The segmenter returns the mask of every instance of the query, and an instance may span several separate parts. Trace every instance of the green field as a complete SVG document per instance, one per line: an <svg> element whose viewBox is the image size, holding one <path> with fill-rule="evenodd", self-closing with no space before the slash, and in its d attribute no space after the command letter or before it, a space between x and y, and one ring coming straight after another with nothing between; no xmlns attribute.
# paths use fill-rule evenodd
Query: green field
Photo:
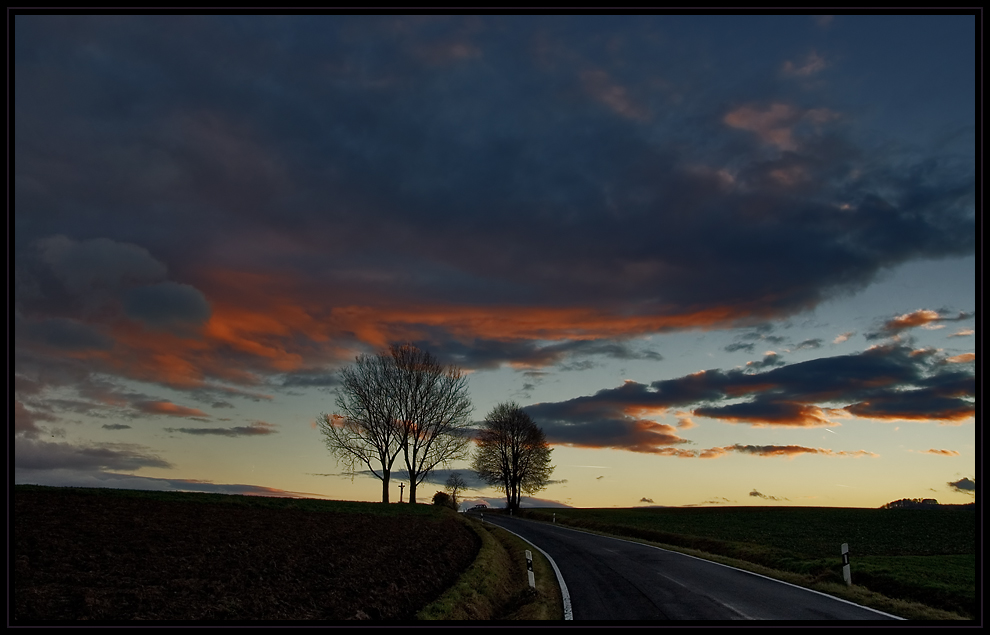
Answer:
<svg viewBox="0 0 990 635"><path fill-rule="evenodd" d="M972 619L977 615L976 574L977 521L974 508L944 506L934 510L788 507L581 509L523 509L520 515L546 521L555 517L557 523L704 552L759 565L768 569L796 574L809 584L842 584L841 544L848 542L853 584L892 598L912 601Z"/></svg>

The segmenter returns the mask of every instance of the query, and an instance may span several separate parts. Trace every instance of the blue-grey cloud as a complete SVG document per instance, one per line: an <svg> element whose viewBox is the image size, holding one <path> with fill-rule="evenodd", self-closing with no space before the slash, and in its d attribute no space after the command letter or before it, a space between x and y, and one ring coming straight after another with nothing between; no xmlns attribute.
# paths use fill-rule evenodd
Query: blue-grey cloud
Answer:
<svg viewBox="0 0 990 635"><path fill-rule="evenodd" d="M165 428L165 431L172 433L179 433L200 436L226 436L224 437L264 436L277 433L276 426L262 421L257 421L248 426L236 426L224 428Z"/></svg>
<svg viewBox="0 0 990 635"><path fill-rule="evenodd" d="M164 279L167 271L165 265L153 257L146 248L131 243L119 242L106 238L78 241L63 235L54 235L38 241L37 248L41 258L70 291L76 294L118 288L129 283L140 283Z"/></svg>
<svg viewBox="0 0 990 635"><path fill-rule="evenodd" d="M853 61L842 68L825 48L808 49L818 30L807 16L768 16L759 25L775 37L755 37L729 16L181 16L19 15L14 24L13 106L16 304L25 328L14 335L19 390L77 386L91 403L149 402L97 384L96 375L161 383L192 392L207 386L333 387L330 369L355 347L378 347L398 334L420 343L443 359L475 370L503 365L585 371L600 359L660 361L661 352L635 348L630 338L670 329L746 326L750 334L726 350L756 351L755 342L782 343L773 323L864 287L899 263L975 254L975 40L968 16L902 16L889 40L882 16L847 20L843 37ZM949 399L931 412L966 413L970 398L918 383L920 367L886 362L862 355L750 374L776 386L761 393L751 378L721 370L595 396L594 403L617 399L596 421L619 422L614 443L679 442L668 430L643 431L640 417L619 407L640 397L661 407L729 408L732 393L771 414L840 398L841 405L886 417L926 411L926 397ZM122 312L147 326L181 334L220 316L204 348L153 350L117 321ZM606 434L557 423L554 433L580 444ZM939 105L917 98L918 87L938 84ZM498 332L508 306L518 310L510 331ZM80 353L109 350L111 333L120 354L111 358ZM555 422L570 421L563 408L544 406ZM855 381L871 374L889 393ZM27 380L26 367L46 369L43 378ZM882 109L881 122L870 121L869 108Z"/></svg>
<svg viewBox="0 0 990 635"><path fill-rule="evenodd" d="M289 491L276 488L248 484L226 483L216 483L204 480L156 478L96 469L58 468L44 471L21 469L15 469L15 483L67 487L105 488L135 490L157 491L193 492L238 495L284 497L291 498L327 498L321 494Z"/></svg>
<svg viewBox="0 0 990 635"><path fill-rule="evenodd" d="M976 487L976 481L973 479L967 478L963 478L956 481L946 483L952 489L957 492L963 493L971 495L975 495Z"/></svg>
<svg viewBox="0 0 990 635"><path fill-rule="evenodd" d="M106 443L85 445L24 439L17 441L14 456L14 467L23 470L50 470L61 469L84 470L136 470L144 467L167 468L174 467L171 463L149 452L145 446L121 443Z"/></svg>
<svg viewBox="0 0 990 635"><path fill-rule="evenodd" d="M108 350L113 347L113 339L98 328L70 318L50 317L33 323L26 320L20 320L20 324L24 329L28 337L43 345L67 351L94 350Z"/></svg>
<svg viewBox="0 0 990 635"><path fill-rule="evenodd" d="M162 282L157 284L138 287L128 290L124 296L124 306L128 316L156 328L181 330L201 325L208 320L211 314L210 306L203 294L192 286L173 282Z"/></svg>
<svg viewBox="0 0 990 635"><path fill-rule="evenodd" d="M741 68L741 60L728 54L717 64L687 66L667 35L679 28L701 29L703 23L660 18L610 25L585 19L447 18L428 20L366 17L160 16L24 16L17 32L16 114L19 199L26 209L25 236L44 224L55 199L87 210L86 221L69 219L63 230L79 237L110 227L130 243L151 246L179 273L191 273L203 263L184 258L192 249L229 265L248 266L266 249L279 250L258 237L280 234L304 248L289 257L295 267L339 281L337 293L357 295L359 286L345 281L344 267L385 274L364 279L363 287L405 298L583 305L590 301L644 313L731 306L741 313L794 314L842 290L862 287L887 267L916 258L973 253L975 171L951 155L918 157L871 149L834 115L840 104L799 104L792 83L763 78L760 95L724 81L721 96L702 92L703 78ZM767 131L743 119L773 116L789 141L768 143ZM336 260L315 259L332 235ZM55 182L43 170L54 162L68 166ZM607 32L622 42L621 53L600 43ZM84 267L72 284L92 283L95 276ZM234 246L246 239L256 247L246 252ZM727 52L738 38L724 31Z"/></svg>
<svg viewBox="0 0 990 635"><path fill-rule="evenodd" d="M943 354L922 354L904 345L889 345L850 355L820 358L781 366L757 374L740 370L710 370L647 385L628 380L621 386L563 402L535 404L524 408L545 429L550 442L602 447L617 447L638 451L656 451L666 445L686 443L673 428L649 419L649 413L674 408L692 408L691 414L730 422L764 426L833 426L831 409L865 418L930 420L953 425L975 415L975 375L942 363ZM643 440L653 438L652 444Z"/></svg>
<svg viewBox="0 0 990 635"><path fill-rule="evenodd" d="M442 361L467 368L491 368L510 362L519 366L538 367L557 365L563 370L575 369L575 364L585 364L586 369L591 362L580 357L597 356L621 360L640 360L659 361L663 359L660 353L649 349L639 350L627 343L619 341L577 340L567 340L552 344L543 344L529 340L497 340L476 338L466 342L450 340L419 341L415 345L432 352Z"/></svg>
<svg viewBox="0 0 990 635"><path fill-rule="evenodd" d="M748 352L752 352L756 348L754 343L735 342L725 346L723 350L727 352L735 352L741 350Z"/></svg>
<svg viewBox="0 0 990 635"><path fill-rule="evenodd" d="M57 421L59 418L48 412L29 409L20 400L15 400L14 405L14 422L13 430L15 435L27 438L36 438L44 434L47 431L37 423L40 421Z"/></svg>

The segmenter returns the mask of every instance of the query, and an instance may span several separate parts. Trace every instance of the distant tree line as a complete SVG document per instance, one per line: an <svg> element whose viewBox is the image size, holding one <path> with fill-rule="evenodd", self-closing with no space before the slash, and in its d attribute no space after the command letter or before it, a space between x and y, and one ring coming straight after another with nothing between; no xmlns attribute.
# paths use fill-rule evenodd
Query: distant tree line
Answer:
<svg viewBox="0 0 990 635"><path fill-rule="evenodd" d="M936 499L924 498L916 498L910 499L906 498L890 502L882 506L881 509L928 509L938 507L939 503Z"/></svg>

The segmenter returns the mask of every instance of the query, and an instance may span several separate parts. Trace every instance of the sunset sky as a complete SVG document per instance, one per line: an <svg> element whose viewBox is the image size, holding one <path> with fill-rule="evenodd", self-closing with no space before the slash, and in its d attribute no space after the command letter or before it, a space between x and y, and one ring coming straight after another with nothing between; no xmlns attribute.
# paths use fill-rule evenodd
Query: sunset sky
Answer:
<svg viewBox="0 0 990 635"><path fill-rule="evenodd" d="M476 421L504 400L524 406L553 445L554 481L527 504L591 507L654 505L796 505L874 507L903 497L972 503L976 489L976 16L886 15L820 16L176 16L18 15L13 18L13 452L16 483L223 492L380 501L381 483L368 475L346 476L324 447L314 420L333 411L337 369L391 343L411 342L466 371ZM501 500L460 462L436 474L439 483L456 470L471 483L468 500ZM420 485L421 502L443 486Z"/></svg>

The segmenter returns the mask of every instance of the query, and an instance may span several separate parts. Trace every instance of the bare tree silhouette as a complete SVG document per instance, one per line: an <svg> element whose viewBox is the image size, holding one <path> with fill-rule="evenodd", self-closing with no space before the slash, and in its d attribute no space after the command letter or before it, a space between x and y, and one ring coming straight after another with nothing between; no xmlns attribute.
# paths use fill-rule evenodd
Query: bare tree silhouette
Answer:
<svg viewBox="0 0 990 635"><path fill-rule="evenodd" d="M340 385L335 402L338 412L332 415L320 414L318 425L330 453L340 461L352 476L363 465L383 483L382 502L389 502L388 488L393 464L401 452L409 475L409 503L416 503L416 488L436 467L467 457L469 415L472 407L467 392L466 378L457 367L441 365L431 354L409 344L391 346L388 351L373 355L359 355L354 364L340 371Z"/></svg>
<svg viewBox="0 0 990 635"><path fill-rule="evenodd" d="M449 475L445 485L446 492L449 492L451 498L455 509L457 509L459 505L459 495L463 490L467 488L467 484L463 477L457 471Z"/></svg>
<svg viewBox="0 0 990 635"><path fill-rule="evenodd" d="M497 404L487 416L478 437L472 467L479 477L492 485L500 485L507 497L507 508L511 510L518 509L522 492L532 494L545 488L554 469L550 462L552 448L548 445L545 435L525 411L514 403Z"/></svg>

